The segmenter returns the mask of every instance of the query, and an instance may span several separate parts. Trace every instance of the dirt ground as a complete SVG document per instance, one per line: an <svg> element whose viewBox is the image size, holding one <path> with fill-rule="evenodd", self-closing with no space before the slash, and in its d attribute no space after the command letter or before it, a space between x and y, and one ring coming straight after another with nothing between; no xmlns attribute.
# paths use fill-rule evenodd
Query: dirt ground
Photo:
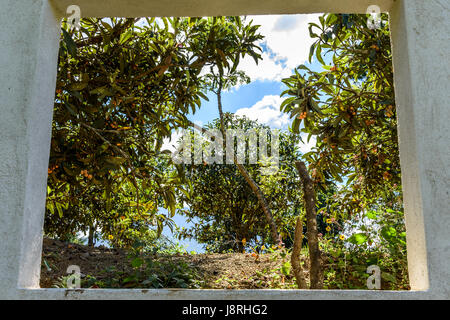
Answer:
<svg viewBox="0 0 450 320"><path fill-rule="evenodd" d="M266 254L257 256L246 253L232 253L228 254L182 254L166 256L152 256L153 259L171 259L176 262L183 261L196 268L206 282L204 288L246 289L267 287L274 275L280 275L280 284L292 283L292 278L284 278L279 271L283 260L275 260L272 255ZM100 247L93 248L82 245L67 243L50 239L44 239L41 274L41 287L46 288L54 287L60 277L67 275L66 270L69 265L76 265L80 266L82 277L92 276L100 280L112 277L119 271L127 274L133 271L127 251Z"/></svg>

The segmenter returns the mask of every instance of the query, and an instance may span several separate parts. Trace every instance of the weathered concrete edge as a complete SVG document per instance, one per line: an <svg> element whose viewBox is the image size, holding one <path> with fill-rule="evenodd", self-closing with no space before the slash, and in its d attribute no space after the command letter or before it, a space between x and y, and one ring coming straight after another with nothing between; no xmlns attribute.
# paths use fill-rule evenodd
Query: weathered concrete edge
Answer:
<svg viewBox="0 0 450 320"><path fill-rule="evenodd" d="M16 299L28 299L33 300L37 299L50 300L159 300L314 300L318 299L323 300L342 300L346 299L365 300L403 300L426 299L447 299L443 295L437 294L427 291L387 291L365 290L291 290L253 289L239 290L199 289L74 289L70 290L66 289L41 288L39 289L18 289Z"/></svg>
<svg viewBox="0 0 450 320"><path fill-rule="evenodd" d="M81 13L82 17L143 17L176 16L180 17L189 16L245 15L315 13L320 13L324 11L338 13L366 13L368 6L375 4L379 6L382 12L389 12L395 0L389 0L311 0L264 0L263 3L259 0L230 0L226 1L218 0L177 0L163 1L121 0L50 0L54 7L61 17L66 16L65 10L70 5L78 5L81 9Z"/></svg>

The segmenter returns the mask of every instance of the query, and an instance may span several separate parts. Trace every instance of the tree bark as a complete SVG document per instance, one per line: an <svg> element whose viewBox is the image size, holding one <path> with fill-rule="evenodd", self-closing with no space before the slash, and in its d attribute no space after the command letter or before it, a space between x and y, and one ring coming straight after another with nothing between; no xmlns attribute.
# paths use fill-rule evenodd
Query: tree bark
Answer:
<svg viewBox="0 0 450 320"><path fill-rule="evenodd" d="M94 245L94 230L95 230L93 226L90 226L89 229L88 241L88 245L89 247L93 247Z"/></svg>
<svg viewBox="0 0 450 320"><path fill-rule="evenodd" d="M305 207L307 223L307 236L310 260L310 289L321 289L323 285L323 276L321 262L321 255L318 242L317 220L314 184L306 168L305 163L301 161L297 161L295 164L301 178L303 187Z"/></svg>
<svg viewBox="0 0 450 320"><path fill-rule="evenodd" d="M293 248L291 256L291 263L295 278L296 278L297 287L300 289L307 289L307 284L304 276L304 272L301 265L300 258L303 234L303 227L302 218L298 217L297 219L294 236L294 241Z"/></svg>

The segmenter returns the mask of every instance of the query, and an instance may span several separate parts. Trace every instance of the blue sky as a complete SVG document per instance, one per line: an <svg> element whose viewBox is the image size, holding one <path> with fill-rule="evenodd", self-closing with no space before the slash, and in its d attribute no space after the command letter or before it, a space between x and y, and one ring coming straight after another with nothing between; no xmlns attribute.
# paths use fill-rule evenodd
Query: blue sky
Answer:
<svg viewBox="0 0 450 320"><path fill-rule="evenodd" d="M284 89L281 79L289 77L297 66L308 62L310 46L313 42L309 35L308 23L318 21L318 14L311 15L282 15L260 16L248 16L248 20L253 20L254 24L261 25L260 32L266 37L258 44L262 49L262 59L257 66L251 57L242 60L239 69L243 70L252 80L250 84L237 87L223 93L222 98L224 112L232 112L239 115L243 115L267 125L274 129L281 129L286 130L291 123L291 119L287 115L280 112L279 107L283 99L280 95ZM208 94L209 101L203 101L201 108L194 114L190 115L190 119L200 125L204 125L218 117L217 100L214 94ZM203 252L202 246L193 240L189 241L183 240L181 244L186 246L188 251ZM180 136L174 132L171 141L166 140L163 148L175 151L175 143ZM308 152L315 142L312 138L309 144L300 144L299 147L302 152ZM173 218L178 226L187 226L186 222L184 217L177 215ZM321 71L321 66L316 60L308 66L314 70ZM174 237L167 227L162 233L170 238Z"/></svg>

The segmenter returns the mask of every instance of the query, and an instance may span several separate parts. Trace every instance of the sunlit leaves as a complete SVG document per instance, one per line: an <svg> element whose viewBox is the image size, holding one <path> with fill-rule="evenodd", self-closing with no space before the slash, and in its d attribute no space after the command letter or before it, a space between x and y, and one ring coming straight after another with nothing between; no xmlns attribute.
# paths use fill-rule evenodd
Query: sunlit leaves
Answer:
<svg viewBox="0 0 450 320"><path fill-rule="evenodd" d="M310 58L315 57L322 65L324 71L318 72L309 69L303 65L298 67L295 74L283 81L288 88L282 93L286 98L281 106L281 110L289 114L293 120L292 127L294 132L300 131L316 136L317 143L313 151L303 156L310 165L310 169L315 171L315 179L319 186L329 180L346 182L349 191L360 195L364 199L357 206L349 205L349 211L360 211L370 202L376 201L392 192L398 192L400 185L400 171L398 153L392 66L391 59L390 35L387 23L381 29L371 30L366 27L367 16L363 15L342 15L328 14L320 18L320 24L309 24L310 35L317 40L311 47Z"/></svg>
<svg viewBox="0 0 450 320"><path fill-rule="evenodd" d="M136 24L139 19L82 19L80 32L63 30L59 60L49 172L49 187L52 193L47 202L46 231L63 237L68 233L95 228L105 235L114 235L110 241L117 245L129 244L132 239L153 226L160 234L163 227L168 224L176 209L175 189L182 181L182 173L171 165L170 155L160 152L163 139L171 135L172 129L187 126L186 116L200 107L202 99L206 99L206 83L201 73L202 68L218 67L223 68L237 67L240 55L251 54L257 48L254 42L261 38L256 28L236 17L217 17L213 18L161 18L159 22L152 18L146 19L147 25L139 28ZM169 209L169 215L158 213L160 206Z"/></svg>

